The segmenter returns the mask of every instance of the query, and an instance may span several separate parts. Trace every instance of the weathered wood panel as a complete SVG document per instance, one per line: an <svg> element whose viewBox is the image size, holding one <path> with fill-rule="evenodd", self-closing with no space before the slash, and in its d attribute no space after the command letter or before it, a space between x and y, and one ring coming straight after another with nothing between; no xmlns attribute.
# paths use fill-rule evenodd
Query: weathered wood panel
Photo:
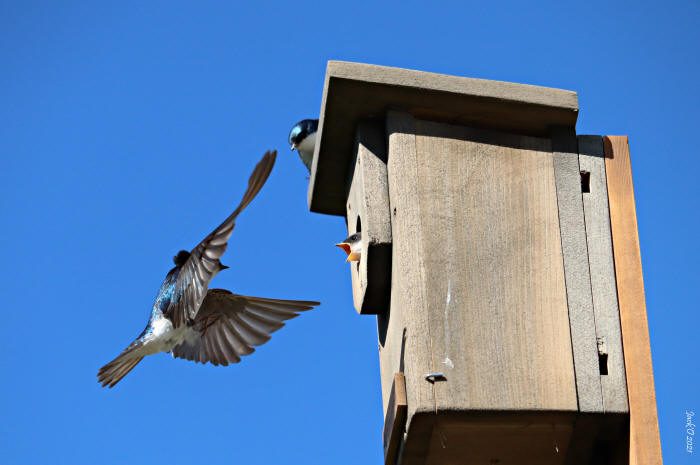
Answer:
<svg viewBox="0 0 700 465"><path fill-rule="evenodd" d="M308 194L309 206L312 211L344 216L345 188L343 183L350 173L354 133L359 120L369 117L382 117L387 108L400 109L421 118L472 126L486 127L503 131L514 130L535 135L545 134L550 125L574 126L578 113L578 100L575 92L529 85L474 79L358 63L330 61L327 68L322 100L316 151L312 165Z"/></svg>
<svg viewBox="0 0 700 465"><path fill-rule="evenodd" d="M395 243L409 242L419 258L407 263L408 268L418 268L410 280L423 292L422 311L429 319L429 327L420 336L430 348L429 371L445 372L446 381L434 383L436 408L441 411L466 410L542 410L575 411L577 407L557 203L554 168L550 140L416 120L416 161L412 172L402 173L402 189L417 189L410 221L419 232L407 231L410 235L394 235ZM402 267L402 277L409 271Z"/></svg>
<svg viewBox="0 0 700 465"><path fill-rule="evenodd" d="M596 332L599 343L599 361L603 408L603 412L628 412L627 391L622 345L622 341L611 237L603 141L601 136L578 136L579 162L581 173L585 222Z"/></svg>
<svg viewBox="0 0 700 465"><path fill-rule="evenodd" d="M609 136L604 138L605 162L617 288L618 294L629 402L630 418L630 465L657 465L662 463L652 365L641 261L628 139L624 136Z"/></svg>
<svg viewBox="0 0 700 465"><path fill-rule="evenodd" d="M564 262L570 329L575 369L579 411L584 412L602 412L603 408L596 335L586 238L576 135L572 128L552 128L552 148L553 154L562 249Z"/></svg>
<svg viewBox="0 0 700 465"><path fill-rule="evenodd" d="M421 214L417 183L406 181L418 179L418 166L414 120L409 114L388 111L386 125L388 140L388 160L387 164L392 234L392 272L391 305L387 323L386 338L384 349L380 351L384 408L386 410L394 373L404 371L406 386L409 424L415 413L435 410L433 387L423 379L425 374L431 370L430 355L430 330L425 295L425 266L423 262L425 255L421 249L423 231L419 219ZM409 361L401 371L402 358Z"/></svg>
<svg viewBox="0 0 700 465"><path fill-rule="evenodd" d="M347 221L349 234L362 231L362 249L360 262L351 263L350 268L351 273L354 307L360 314L377 314L388 310L391 272L390 264L391 256L391 224L389 203L384 126L378 122L363 121L358 127L356 141L356 157L347 200Z"/></svg>

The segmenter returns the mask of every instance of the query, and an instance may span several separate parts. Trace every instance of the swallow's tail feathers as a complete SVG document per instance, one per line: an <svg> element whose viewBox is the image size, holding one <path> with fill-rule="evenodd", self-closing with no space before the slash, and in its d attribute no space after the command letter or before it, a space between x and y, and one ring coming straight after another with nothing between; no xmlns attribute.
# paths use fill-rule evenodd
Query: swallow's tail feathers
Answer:
<svg viewBox="0 0 700 465"><path fill-rule="evenodd" d="M143 359L143 355L140 355L137 350L141 345L131 345L113 360L102 367L98 373L98 380L102 386L112 388L138 364Z"/></svg>

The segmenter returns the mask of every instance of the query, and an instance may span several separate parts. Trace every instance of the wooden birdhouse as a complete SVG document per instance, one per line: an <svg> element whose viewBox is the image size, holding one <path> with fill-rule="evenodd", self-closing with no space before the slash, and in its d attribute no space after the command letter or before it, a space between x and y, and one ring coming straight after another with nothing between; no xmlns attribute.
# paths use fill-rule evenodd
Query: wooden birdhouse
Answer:
<svg viewBox="0 0 700 465"><path fill-rule="evenodd" d="M627 141L625 137L577 136L578 102L576 92L511 83L473 79L346 62L328 62L309 192L311 211L346 217L348 233L362 232L361 260L350 265L354 305L359 314L377 314L383 402L385 463L390 464L660 464L661 458Z"/></svg>

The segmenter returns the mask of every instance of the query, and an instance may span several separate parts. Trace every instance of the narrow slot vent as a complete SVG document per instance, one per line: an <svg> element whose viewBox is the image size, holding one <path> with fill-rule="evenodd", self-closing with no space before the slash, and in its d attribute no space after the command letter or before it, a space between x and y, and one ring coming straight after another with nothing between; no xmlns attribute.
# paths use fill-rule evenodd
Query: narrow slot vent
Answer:
<svg viewBox="0 0 700 465"><path fill-rule="evenodd" d="M586 171L582 171L580 172L581 180L581 188L583 193L590 193L590 172Z"/></svg>

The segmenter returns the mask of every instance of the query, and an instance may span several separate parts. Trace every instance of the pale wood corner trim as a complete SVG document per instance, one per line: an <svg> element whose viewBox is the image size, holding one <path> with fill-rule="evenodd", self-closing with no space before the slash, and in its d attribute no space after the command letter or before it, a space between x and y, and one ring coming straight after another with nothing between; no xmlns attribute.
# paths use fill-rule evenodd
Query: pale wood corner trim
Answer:
<svg viewBox="0 0 700 465"><path fill-rule="evenodd" d="M609 201L612 239L622 334L630 413L630 448L629 465L661 465L662 460L648 326L645 301L641 260L629 148L627 136L605 136L604 140L605 162Z"/></svg>

